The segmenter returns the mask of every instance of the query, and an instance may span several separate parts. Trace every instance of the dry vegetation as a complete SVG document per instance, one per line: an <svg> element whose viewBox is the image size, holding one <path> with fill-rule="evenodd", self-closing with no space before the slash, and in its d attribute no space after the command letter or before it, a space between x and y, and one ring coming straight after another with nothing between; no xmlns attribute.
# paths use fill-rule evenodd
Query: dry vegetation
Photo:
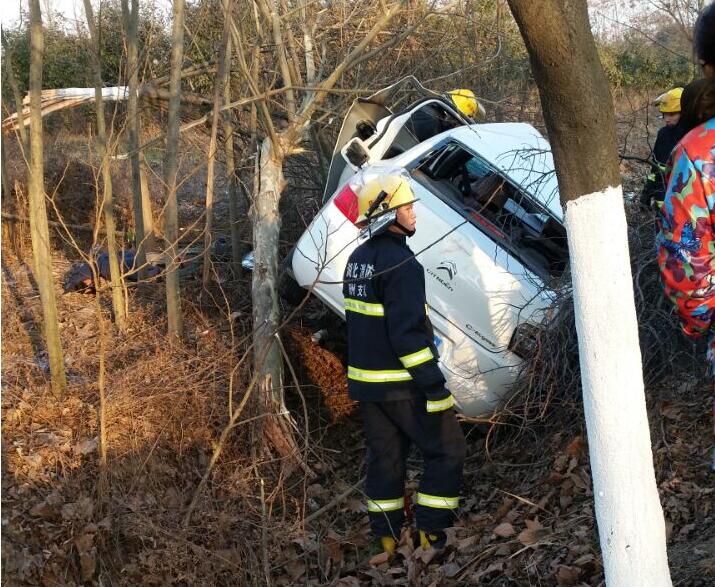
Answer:
<svg viewBox="0 0 715 587"><path fill-rule="evenodd" d="M339 326L314 299L297 310L281 333L286 350L286 399L306 468L288 467L274 453L258 449L249 424L262 415L246 411L235 425L203 490L196 492L233 409L240 403L251 377L251 275L234 276L226 263L217 262L211 286L202 289L198 265L186 266L182 286L186 337L182 345L167 343L163 281L129 288L130 330L122 335L111 324L109 293L103 291L99 312L92 296L60 293L62 276L81 255L59 227L52 227L53 262L69 388L63 397L52 394L41 332L42 313L30 266L29 233L25 222L2 220L2 578L7 585L436 585L604 585L595 523L570 295L565 289L557 303L558 313L524 370L518 392L504 410L480 421L463 423L469 444L462 509L443 557L432 560L405 535L392 565L373 559L362 488L364 443L355 405L347 397ZM702 376L702 351L682 339L660 292L653 251L653 222L650 213L627 206L656 473L668 527L670 564L675 585L698 587L715 582L715 490L706 465L711 438L709 413L710 389ZM523 69L525 61L506 29L498 44L490 32L505 15L456 19L470 44L479 44L480 63L467 63L447 22L406 40L387 58L364 63L346 75L344 87L378 87L411 72L436 87L472 86L485 101L491 120L528 121L544 131L535 90ZM87 227L96 223L96 166L85 132L90 109L55 114L46 127L46 188L53 201L49 219ZM324 174L312 142L286 165L287 188L282 201L281 253L286 253L319 206ZM207 128L182 134L179 209L184 245L202 236ZM647 108L649 91L617 90L619 131L624 153L645 157L656 124ZM6 142L15 199L3 199L2 212L27 217L24 163L14 140ZM320 140L330 151L351 94L336 94L316 117ZM123 232L132 221L129 161L113 163L118 229ZM100 358L106 365L108 469L100 476L98 413ZM323 40L326 70L353 43L355 31L334 25ZM146 152L153 173L149 177L156 221L164 204L160 147ZM217 174L214 236L229 235L224 165ZM253 173L247 117L240 119L241 176L248 184ZM637 162L623 161L624 191L638 191L645 168ZM144 140L162 133L164 112L145 117ZM242 244L251 245L248 201L242 201ZM69 228L83 253L92 246L91 231ZM416 453L411 459L409 491L416 491L419 461ZM316 344L313 334L327 327L328 331ZM458 76L437 77L441 71L460 72ZM185 518L193 499L196 505L187 524ZM418 20L407 15L400 27ZM211 26L210 11L200 22Z"/></svg>
<svg viewBox="0 0 715 587"><path fill-rule="evenodd" d="M527 584L600 585L603 579L594 520L573 330L568 295L523 377L523 389L505 411L479 423L465 424L470 446L459 525L452 530L446 556L436 561L413 548L408 535L393 566L370 561L370 536L361 492L363 443L358 416L346 396L340 339L324 335L319 346L310 337L319 329L335 326L318 303L311 301L296 314L283 337L300 384L287 386L287 399L312 475L300 471L284 478L269 454L254 454L247 425L237 424L187 526L182 521L228 416L229 389L236 405L249 378L246 361L234 370L248 343L251 328L247 278L231 279L202 294L200 282L189 280L185 286L187 341L180 347L166 343L162 283L131 290L132 330L124 336L110 328L106 345L109 467L106 487L99 487L97 414L99 331L92 297L75 294L60 296L61 331L69 369L70 390L66 397L52 396L40 334L39 302L27 263L29 244L24 223L3 223L3 578L10 584L36 585L103 584L262 584L268 572L274 585L349 585L523 585ZM696 351L676 336L670 310L661 303L652 255L652 224L649 214L632 208L630 218L639 309L644 338L644 352L656 469L669 530L671 565L676 585L708 585L715 574L713 491L704 462L708 448L708 388L699 376ZM62 205L76 224L88 221L87 212L73 202L82 186L93 187L91 168L83 167L68 145L81 143L81 137L57 137L48 177L64 177L56 192L67 198ZM283 240L288 245L307 220L295 210L299 199L304 217L318 199L317 182L288 192ZM54 231L56 284L77 255ZM183 187L182 208L187 224L202 212L190 185L202 182L200 175ZM624 181L637 189L639 168L624 168ZM414 492L419 461L413 455L410 488ZM296 160L295 177L303 177L308 160ZM104 298L102 314L108 325L109 300Z"/></svg>

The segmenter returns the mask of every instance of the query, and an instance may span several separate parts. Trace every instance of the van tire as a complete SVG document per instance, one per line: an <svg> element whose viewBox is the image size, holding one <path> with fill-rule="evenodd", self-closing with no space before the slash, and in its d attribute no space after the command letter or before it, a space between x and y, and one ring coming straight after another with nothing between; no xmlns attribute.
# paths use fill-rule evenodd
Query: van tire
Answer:
<svg viewBox="0 0 715 587"><path fill-rule="evenodd" d="M306 295L307 291L299 285L291 275L285 270L279 277L278 291L281 298L291 305L296 306L302 302Z"/></svg>
<svg viewBox="0 0 715 587"><path fill-rule="evenodd" d="M282 262L280 268L280 274L278 278L278 292L280 297L289 304L293 306L299 305L306 296L306 290L299 285L293 276L292 265L292 260L295 250L293 248Z"/></svg>

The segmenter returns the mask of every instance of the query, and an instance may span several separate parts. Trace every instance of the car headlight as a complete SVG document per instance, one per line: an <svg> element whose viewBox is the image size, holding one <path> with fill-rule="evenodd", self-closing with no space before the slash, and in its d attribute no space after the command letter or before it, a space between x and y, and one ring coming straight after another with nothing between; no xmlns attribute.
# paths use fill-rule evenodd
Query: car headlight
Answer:
<svg viewBox="0 0 715 587"><path fill-rule="evenodd" d="M543 329L542 327L526 322L518 324L513 333L508 346L509 350L521 358L526 359L533 357L537 350L539 343L539 337Z"/></svg>

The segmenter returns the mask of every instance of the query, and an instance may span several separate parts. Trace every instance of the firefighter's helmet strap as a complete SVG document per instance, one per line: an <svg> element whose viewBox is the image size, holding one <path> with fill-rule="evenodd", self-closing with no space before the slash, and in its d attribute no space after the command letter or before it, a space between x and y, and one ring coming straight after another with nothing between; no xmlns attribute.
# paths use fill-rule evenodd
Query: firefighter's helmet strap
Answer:
<svg viewBox="0 0 715 587"><path fill-rule="evenodd" d="M415 234L416 230L410 230L403 226L396 218L393 224L398 227L401 231L409 237L411 237Z"/></svg>

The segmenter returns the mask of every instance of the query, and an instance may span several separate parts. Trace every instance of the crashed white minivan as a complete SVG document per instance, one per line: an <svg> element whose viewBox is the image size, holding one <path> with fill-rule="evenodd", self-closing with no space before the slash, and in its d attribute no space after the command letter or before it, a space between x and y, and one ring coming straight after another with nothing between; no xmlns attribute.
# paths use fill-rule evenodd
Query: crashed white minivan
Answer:
<svg viewBox="0 0 715 587"><path fill-rule="evenodd" d="M312 293L337 314L345 317L341 281L349 255L364 237L353 223L355 218L350 199L356 174L367 176L398 167L408 171L416 197L417 233L407 242L425 270L428 313L435 330L435 342L440 354L439 363L459 410L467 416L480 416L500 407L508 399L522 359L533 347L535 332L544 321L554 294L548 286L560 277L568 263L567 243L552 157L548 143L534 127L521 123L467 124L448 99L425 90L411 78L367 98L356 100L345 118L330 168L323 206L290 253L288 269L300 287L312 289ZM424 107L438 111L450 129L420 142L411 130L411 116ZM426 96L402 111L387 105L410 82Z"/></svg>

